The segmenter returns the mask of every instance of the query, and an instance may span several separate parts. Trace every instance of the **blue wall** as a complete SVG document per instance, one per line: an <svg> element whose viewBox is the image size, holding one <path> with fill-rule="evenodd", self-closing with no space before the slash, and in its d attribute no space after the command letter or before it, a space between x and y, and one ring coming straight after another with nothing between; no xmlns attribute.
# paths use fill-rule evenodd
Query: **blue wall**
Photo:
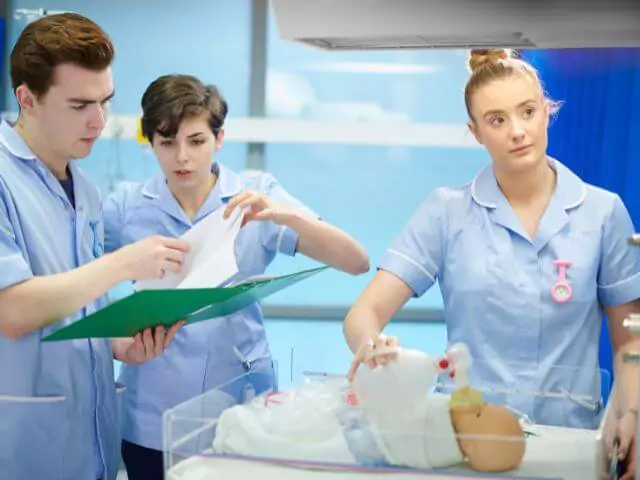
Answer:
<svg viewBox="0 0 640 480"><path fill-rule="evenodd" d="M116 47L117 57L113 67L117 91L112 110L114 114L134 114L139 112L140 99L147 84L161 74L175 72L196 74L206 81L217 82L224 91L232 106L234 115L244 115L248 114L249 62L250 1L244 0L174 2L170 0L156 0L152 4L139 0L112 0L107 3L95 0L12 0L13 8L44 9L56 11L70 10L86 15L98 23L109 33ZM10 21L11 38L15 40L26 24L25 20Z"/></svg>
<svg viewBox="0 0 640 480"><path fill-rule="evenodd" d="M190 2L194 8L184 8L184 4L165 0L154 1L152 6L142 1L112 0L107 4L98 1L70 0L13 0L13 8L37 9L42 8L54 11L75 11L91 18L103 27L111 36L117 51L113 69L116 91L111 110L112 115L134 115L140 113L140 99L147 85L159 75L169 73L187 73L196 75L208 82L216 82L224 92L231 106L231 116L246 116L248 112L250 33L250 0L203 1ZM106 192L116 182L123 179L142 180L157 170L154 158L134 141L117 141L109 139L98 142L91 156L82 162L82 166ZM245 160L245 146L237 144L228 144L225 149L223 160L233 167L241 167ZM11 47L27 22L23 20L9 20L8 28ZM12 92L7 88L6 110L16 110L16 103Z"/></svg>
<svg viewBox="0 0 640 480"><path fill-rule="evenodd" d="M283 41L278 37L274 22L269 27L267 87L269 117L335 122L361 121L376 124L383 131L389 124L416 123L456 123L462 125L466 122L462 93L467 76L465 61L466 51L326 52ZM266 168L277 176L284 185L327 220L346 229L366 246L374 265L384 253L388 245L428 193L437 186L460 185L468 182L489 161L484 151L459 148L416 148L301 144L297 145L270 144L266 152ZM351 304L374 273L355 279L331 272L273 297L272 301L282 303ZM434 288L420 299L410 305L440 308L442 304L438 289Z"/></svg>

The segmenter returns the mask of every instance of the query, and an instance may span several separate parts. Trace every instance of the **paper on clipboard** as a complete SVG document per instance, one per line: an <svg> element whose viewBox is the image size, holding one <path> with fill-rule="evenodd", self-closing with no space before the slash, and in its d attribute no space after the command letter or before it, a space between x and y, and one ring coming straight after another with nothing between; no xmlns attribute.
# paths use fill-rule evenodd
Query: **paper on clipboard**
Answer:
<svg viewBox="0 0 640 480"><path fill-rule="evenodd" d="M180 238L188 243L191 248L187 255L179 273L167 272L163 278L140 281L134 285L135 290L180 289L211 288L218 286L239 272L235 254L235 242L241 227L245 212L239 208L235 209L227 220L223 218L224 208L219 208L200 221Z"/></svg>

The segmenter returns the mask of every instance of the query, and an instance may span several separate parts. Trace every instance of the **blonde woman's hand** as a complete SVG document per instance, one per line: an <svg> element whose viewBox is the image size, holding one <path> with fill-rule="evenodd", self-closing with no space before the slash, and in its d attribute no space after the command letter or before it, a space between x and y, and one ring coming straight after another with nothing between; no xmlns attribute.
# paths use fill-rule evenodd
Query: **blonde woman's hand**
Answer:
<svg viewBox="0 0 640 480"><path fill-rule="evenodd" d="M390 336L380 333L377 337L369 339L360 346L354 356L349 372L347 376L349 381L353 381L356 372L360 365L364 363L372 369L379 365L386 365L389 361L393 361L397 356L397 349L400 344L398 339L394 336Z"/></svg>

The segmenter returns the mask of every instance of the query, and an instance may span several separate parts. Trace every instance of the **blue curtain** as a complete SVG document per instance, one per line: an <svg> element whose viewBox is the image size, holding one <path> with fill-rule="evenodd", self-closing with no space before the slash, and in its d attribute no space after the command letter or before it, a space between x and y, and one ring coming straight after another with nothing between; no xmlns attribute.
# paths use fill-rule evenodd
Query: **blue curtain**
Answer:
<svg viewBox="0 0 640 480"><path fill-rule="evenodd" d="M547 92L552 99L563 102L560 112L551 125L549 135L549 154L569 167L585 181L619 194L629 210L637 230L640 229L640 48L621 48L617 49L568 49L521 52L521 56L537 68L545 85ZM612 354L610 340L605 321L603 327L600 342L600 360L601 368L608 371L613 381Z"/></svg>

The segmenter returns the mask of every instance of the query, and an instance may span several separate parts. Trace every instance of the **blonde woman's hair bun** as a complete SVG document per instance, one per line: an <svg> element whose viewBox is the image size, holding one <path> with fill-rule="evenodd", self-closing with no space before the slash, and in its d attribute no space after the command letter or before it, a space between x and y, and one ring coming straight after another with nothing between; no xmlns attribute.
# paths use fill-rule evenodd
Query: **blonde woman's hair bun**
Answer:
<svg viewBox="0 0 640 480"><path fill-rule="evenodd" d="M471 73L481 68L486 65L497 63L503 60L510 58L512 53L510 49L473 49L470 53L468 61L468 66Z"/></svg>

